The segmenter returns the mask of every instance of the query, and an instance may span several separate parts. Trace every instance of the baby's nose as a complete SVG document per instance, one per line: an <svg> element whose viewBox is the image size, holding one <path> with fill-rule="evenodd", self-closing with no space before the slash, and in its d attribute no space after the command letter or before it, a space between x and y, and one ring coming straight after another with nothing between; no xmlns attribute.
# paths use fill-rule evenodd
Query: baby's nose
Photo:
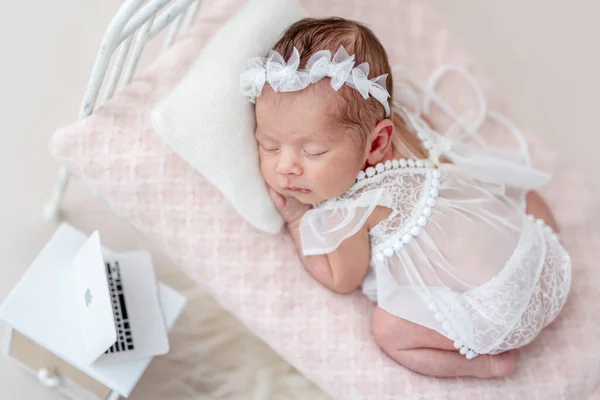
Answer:
<svg viewBox="0 0 600 400"><path fill-rule="evenodd" d="M298 161L294 155L287 152L285 153L282 152L277 165L276 172L283 175L302 175L302 169Z"/></svg>

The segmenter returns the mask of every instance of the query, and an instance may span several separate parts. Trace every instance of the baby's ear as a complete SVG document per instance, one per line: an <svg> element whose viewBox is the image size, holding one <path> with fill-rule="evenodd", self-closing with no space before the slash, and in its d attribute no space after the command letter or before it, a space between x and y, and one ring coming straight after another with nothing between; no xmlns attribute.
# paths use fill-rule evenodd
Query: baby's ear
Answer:
<svg viewBox="0 0 600 400"><path fill-rule="evenodd" d="M391 119L384 119L378 123L370 133L370 147L367 161L369 165L374 165L380 162L390 154L392 150L392 139L395 127Z"/></svg>

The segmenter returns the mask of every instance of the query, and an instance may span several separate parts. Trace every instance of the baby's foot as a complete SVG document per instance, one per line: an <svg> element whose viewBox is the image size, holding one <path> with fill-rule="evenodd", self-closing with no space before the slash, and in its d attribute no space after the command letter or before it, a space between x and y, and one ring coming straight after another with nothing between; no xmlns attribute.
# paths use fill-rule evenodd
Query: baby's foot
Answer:
<svg viewBox="0 0 600 400"><path fill-rule="evenodd" d="M492 377L504 377L510 375L515 370L516 364L516 356L514 351L509 351L496 355L480 355L479 357L483 358L482 367L477 375L479 377L485 378Z"/></svg>

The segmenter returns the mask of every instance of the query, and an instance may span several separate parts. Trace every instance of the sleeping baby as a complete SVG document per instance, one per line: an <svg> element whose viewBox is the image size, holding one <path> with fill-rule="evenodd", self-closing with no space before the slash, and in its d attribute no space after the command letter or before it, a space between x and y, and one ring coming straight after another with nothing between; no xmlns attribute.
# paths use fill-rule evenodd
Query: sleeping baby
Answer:
<svg viewBox="0 0 600 400"><path fill-rule="evenodd" d="M374 340L389 357L405 367L422 374L440 377L464 376L485 377L507 376L515 369L515 349L527 345L556 318L565 303L571 284L571 260L559 241L555 221L543 200L534 190L548 181L545 174L492 152L479 152L437 133L423 117L399 106L391 110L393 85L387 53L372 32L360 23L339 18L301 20L290 27L266 57L253 58L241 78L242 91L255 105L257 125L255 135L259 146L260 168L276 205L284 218L306 269L318 282L336 293L347 294L359 289L376 304L371 321Z"/></svg>

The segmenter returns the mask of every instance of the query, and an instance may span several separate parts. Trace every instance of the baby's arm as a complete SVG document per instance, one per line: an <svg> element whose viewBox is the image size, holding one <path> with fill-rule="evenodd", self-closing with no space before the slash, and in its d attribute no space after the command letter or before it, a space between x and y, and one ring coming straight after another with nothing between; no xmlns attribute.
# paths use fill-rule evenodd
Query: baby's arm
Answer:
<svg viewBox="0 0 600 400"><path fill-rule="evenodd" d="M344 294L351 293L359 287L368 271L370 252L370 245L367 225L354 235L347 239L333 252L325 255L303 256L299 227L302 216L310 207L290 198L286 198L271 190L271 195L276 206L286 222L289 231L292 237L299 255L305 267L314 278L329 289L337 293Z"/></svg>
<svg viewBox="0 0 600 400"><path fill-rule="evenodd" d="M368 271L370 249L370 245L367 228L365 226L354 235L343 241L337 249L330 253L325 255L304 256L302 253L302 248L299 231L299 220L288 222L288 229L293 239L299 255L305 267L314 278L329 289L337 293L346 294L353 292L359 287Z"/></svg>

